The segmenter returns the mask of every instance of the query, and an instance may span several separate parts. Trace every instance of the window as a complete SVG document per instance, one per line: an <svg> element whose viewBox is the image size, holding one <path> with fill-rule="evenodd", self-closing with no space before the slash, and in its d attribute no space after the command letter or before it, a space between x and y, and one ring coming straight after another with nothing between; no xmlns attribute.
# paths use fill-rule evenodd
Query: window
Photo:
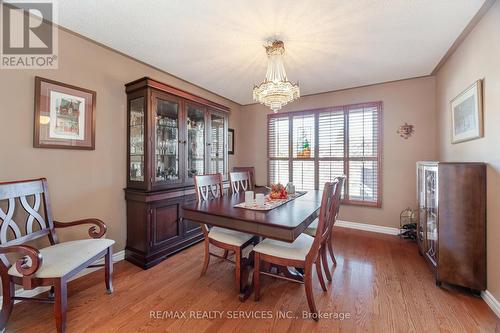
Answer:
<svg viewBox="0 0 500 333"><path fill-rule="evenodd" d="M310 190L323 188L325 182L330 181L337 176L345 175L347 179L343 192L343 203L381 207L381 141L381 101L309 111L273 114L268 117L268 169L269 183L286 183L291 181L295 184L297 189Z"/></svg>

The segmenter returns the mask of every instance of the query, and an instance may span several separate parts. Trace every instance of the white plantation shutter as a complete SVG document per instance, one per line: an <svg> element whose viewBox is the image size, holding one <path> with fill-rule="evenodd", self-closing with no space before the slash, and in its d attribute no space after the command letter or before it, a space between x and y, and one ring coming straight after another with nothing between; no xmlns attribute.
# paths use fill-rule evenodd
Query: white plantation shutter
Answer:
<svg viewBox="0 0 500 333"><path fill-rule="evenodd" d="M319 113L318 129L319 135L318 133L319 157L322 158L337 158L344 159L344 113L342 108L334 110Z"/></svg>
<svg viewBox="0 0 500 333"><path fill-rule="evenodd" d="M302 115L300 116L294 116L292 120L293 122L293 137L292 135L293 144L292 142L293 157L296 158L300 156L299 154L304 152L304 146L307 142L310 148L310 153L309 157L300 157L303 158L314 158L315 134L315 115Z"/></svg>
<svg viewBox="0 0 500 333"><path fill-rule="evenodd" d="M268 130L269 138L268 146L270 158L289 158L289 117L281 117L279 118L271 118L269 122L269 126Z"/></svg>
<svg viewBox="0 0 500 333"><path fill-rule="evenodd" d="M307 161L293 160L293 182L296 187L296 189L301 190L315 190L314 161Z"/></svg>
<svg viewBox="0 0 500 333"><path fill-rule="evenodd" d="M319 185L318 189L323 189L326 182L330 182L336 177L345 175L344 168L344 160L331 161L325 160L319 160ZM342 191L344 194L345 186Z"/></svg>
<svg viewBox="0 0 500 333"><path fill-rule="evenodd" d="M363 106L356 106L348 108L348 133L349 152L348 165L349 172L348 177L349 200L377 203L379 195L378 190L379 185L378 182L378 166L379 154L378 150L379 144L379 107L375 105L367 105Z"/></svg>
<svg viewBox="0 0 500 333"><path fill-rule="evenodd" d="M381 161L381 102L335 107L312 111L305 111L298 113L282 113L269 116L268 142L269 158L269 182L286 184L291 179L298 190L322 189L325 182L332 181L335 177L345 175L347 180L343 189L343 203L374 206L381 207L380 175Z"/></svg>
<svg viewBox="0 0 500 333"><path fill-rule="evenodd" d="M285 184L289 182L289 136L290 130L289 117L285 116L281 117L270 118L268 124L268 147L269 169L269 173L268 175L270 184L279 183Z"/></svg>
<svg viewBox="0 0 500 333"><path fill-rule="evenodd" d="M331 182L335 177L344 175L344 155L345 151L344 148L345 132L344 119L345 117L343 108L335 108L318 114L318 145L319 163L318 170L319 174L318 181L319 181L318 188L323 189L325 182Z"/></svg>
<svg viewBox="0 0 500 333"><path fill-rule="evenodd" d="M376 202L378 195L377 181L378 177L378 172L374 161L349 161L349 196L350 200L353 200L369 202Z"/></svg>
<svg viewBox="0 0 500 333"><path fill-rule="evenodd" d="M270 184L280 183L283 184L287 184L289 181L289 164L288 160L270 160L269 163L269 180Z"/></svg>
<svg viewBox="0 0 500 333"><path fill-rule="evenodd" d="M309 114L307 115L298 115L292 117L293 134L292 137L292 148L293 156L291 177L297 190L308 190L315 189L315 165L314 161L315 149L315 114Z"/></svg>

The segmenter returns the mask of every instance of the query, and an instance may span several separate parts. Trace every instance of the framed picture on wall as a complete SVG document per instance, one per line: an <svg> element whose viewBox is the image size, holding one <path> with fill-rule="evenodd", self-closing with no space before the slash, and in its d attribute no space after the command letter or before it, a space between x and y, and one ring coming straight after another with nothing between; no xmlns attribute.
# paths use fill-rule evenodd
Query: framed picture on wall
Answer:
<svg viewBox="0 0 500 333"><path fill-rule="evenodd" d="M233 155L234 155L234 129L228 129L228 154Z"/></svg>
<svg viewBox="0 0 500 333"><path fill-rule="evenodd" d="M34 148L58 148L95 150L95 116L96 92L86 89L39 77L35 77L35 108L34 131Z"/></svg>
<svg viewBox="0 0 500 333"><path fill-rule="evenodd" d="M452 128L452 143L458 143L479 138L483 136L483 111L482 88L482 80L478 80L450 102L451 106Z"/></svg>

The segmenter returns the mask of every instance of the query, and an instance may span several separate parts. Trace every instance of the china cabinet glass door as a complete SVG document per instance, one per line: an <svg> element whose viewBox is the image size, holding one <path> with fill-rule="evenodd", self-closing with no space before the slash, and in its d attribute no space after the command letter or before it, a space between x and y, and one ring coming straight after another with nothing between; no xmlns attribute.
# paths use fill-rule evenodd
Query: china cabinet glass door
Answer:
<svg viewBox="0 0 500 333"><path fill-rule="evenodd" d="M437 181L437 167L426 167L424 172L426 197L427 219L426 223L427 243L427 255L435 265L437 261L438 219L438 204Z"/></svg>
<svg viewBox="0 0 500 333"><path fill-rule="evenodd" d="M201 175L205 173L205 127L205 112L203 108L188 104L187 105L187 120L186 118L187 126L187 174L188 180L193 180L195 175Z"/></svg>
<svg viewBox="0 0 500 333"><path fill-rule="evenodd" d="M226 118L222 115L215 113L211 113L210 116L211 131L210 135L211 139L210 152L210 167L211 173L220 173L224 175L226 174L225 153L226 139L225 122Z"/></svg>
<svg viewBox="0 0 500 333"><path fill-rule="evenodd" d="M143 182L145 169L144 166L144 158L145 154L144 143L145 130L144 103L144 97L139 97L129 101L129 155L129 180L132 181Z"/></svg>
<svg viewBox="0 0 500 333"><path fill-rule="evenodd" d="M418 206L419 211L418 218L419 218L417 240L421 248L423 253L423 249L426 244L424 244L425 240L425 229L427 221L426 196L426 180L424 174L425 166L421 165L418 168L418 175L417 179L418 179L417 189L419 208Z"/></svg>
<svg viewBox="0 0 500 333"><path fill-rule="evenodd" d="M180 173L180 154L179 144L181 143L180 136L180 106L179 102L165 99L161 97L154 97L154 110L155 122L154 120L155 132L154 146L155 156L154 170L153 171L156 183L162 182L167 183L177 183L182 181Z"/></svg>

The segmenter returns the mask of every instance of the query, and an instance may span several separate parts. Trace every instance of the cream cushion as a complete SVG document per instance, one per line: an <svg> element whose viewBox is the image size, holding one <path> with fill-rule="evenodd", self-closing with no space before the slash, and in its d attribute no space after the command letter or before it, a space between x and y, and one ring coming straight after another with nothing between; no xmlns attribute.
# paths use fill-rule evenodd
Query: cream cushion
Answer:
<svg viewBox="0 0 500 333"><path fill-rule="evenodd" d="M116 241L108 239L87 239L83 240L78 240L60 243L49 247L43 248L39 250L42 256L42 263L40 267L33 277L42 278L53 278L62 277L76 268L102 251L113 245ZM15 276L22 277L22 275L17 271L15 263L9 270L8 274Z"/></svg>
<svg viewBox="0 0 500 333"><path fill-rule="evenodd" d="M311 248L314 241L314 238L306 234L302 233L297 238L293 243L289 243L270 239L265 239L255 246L253 250L256 252L276 257L295 260L305 260L307 255Z"/></svg>
<svg viewBox="0 0 500 333"><path fill-rule="evenodd" d="M209 232L209 238L214 240L228 244L237 246L241 246L253 237L253 235L247 234L242 232L234 231L229 229L218 227L212 227Z"/></svg>
<svg viewBox="0 0 500 333"><path fill-rule="evenodd" d="M315 237L316 234L319 221L317 218L316 220L311 223L304 231L304 233L313 237Z"/></svg>

